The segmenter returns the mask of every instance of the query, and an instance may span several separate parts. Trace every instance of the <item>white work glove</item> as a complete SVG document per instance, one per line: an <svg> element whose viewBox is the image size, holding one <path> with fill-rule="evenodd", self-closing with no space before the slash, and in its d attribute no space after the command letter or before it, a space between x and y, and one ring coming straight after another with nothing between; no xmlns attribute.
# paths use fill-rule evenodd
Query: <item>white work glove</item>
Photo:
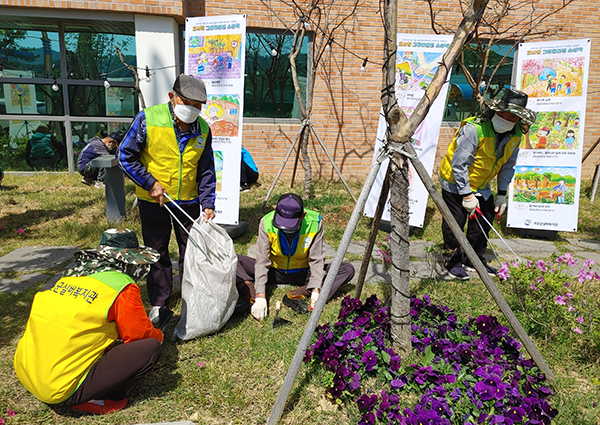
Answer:
<svg viewBox="0 0 600 425"><path fill-rule="evenodd" d="M262 320L266 317L268 309L267 304L266 298L262 297L257 297L254 303L251 308L251 314L254 318L258 320Z"/></svg>
<svg viewBox="0 0 600 425"><path fill-rule="evenodd" d="M462 201L462 205L469 214L471 217L475 212L476 208L480 207L479 206L479 202L476 196L472 195L470 198L466 197L463 197Z"/></svg>
<svg viewBox="0 0 600 425"><path fill-rule="evenodd" d="M496 217L499 217L504 214L505 211L507 207L506 199L506 195L497 195L495 199L495 207Z"/></svg>
<svg viewBox="0 0 600 425"><path fill-rule="evenodd" d="M317 289L313 289L311 296L310 304L309 306L309 310L312 311L316 305L317 302L320 294L320 291Z"/></svg>

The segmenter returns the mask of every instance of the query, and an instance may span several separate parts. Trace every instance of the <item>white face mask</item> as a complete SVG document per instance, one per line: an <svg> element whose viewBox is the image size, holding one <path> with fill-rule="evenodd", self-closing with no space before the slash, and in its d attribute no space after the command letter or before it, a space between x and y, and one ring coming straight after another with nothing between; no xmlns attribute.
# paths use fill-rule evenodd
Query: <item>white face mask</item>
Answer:
<svg viewBox="0 0 600 425"><path fill-rule="evenodd" d="M200 113L200 110L192 106L188 105L180 104L176 104L174 108L174 112L178 119L185 123L189 124L194 122L198 117Z"/></svg>
<svg viewBox="0 0 600 425"><path fill-rule="evenodd" d="M513 129L516 123L514 123L505 119L496 114L495 113L491 120L493 127L496 132L501 134L509 131Z"/></svg>

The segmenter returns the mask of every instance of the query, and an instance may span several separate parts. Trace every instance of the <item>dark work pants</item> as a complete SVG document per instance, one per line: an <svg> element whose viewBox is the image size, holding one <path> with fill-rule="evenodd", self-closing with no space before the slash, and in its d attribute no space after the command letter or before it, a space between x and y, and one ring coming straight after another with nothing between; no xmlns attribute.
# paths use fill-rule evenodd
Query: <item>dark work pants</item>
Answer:
<svg viewBox="0 0 600 425"><path fill-rule="evenodd" d="M99 399L121 400L126 397L126 389L132 385L135 381L149 373L158 361L161 351L160 342L153 338L149 338L115 346L104 354L96 364L92 367L84 380L77 390L64 402L50 405L54 407L72 406L83 403L93 399Z"/></svg>
<svg viewBox="0 0 600 425"><path fill-rule="evenodd" d="M301 287L294 291L295 294L308 296L307 286L310 276L310 270L302 271L294 273L285 273L275 268L271 267L268 273L268 283L280 285L287 284ZM238 255L238 262L236 276L236 283L238 287L245 281L249 281L254 282L255 278L254 269L255 259L242 255ZM355 271L351 263L343 262L340 267L334 281L329 295L327 301L331 300L339 288L350 281L354 277ZM331 265L326 263L324 267L325 273L324 278L326 277Z"/></svg>
<svg viewBox="0 0 600 425"><path fill-rule="evenodd" d="M243 161L241 161L241 163L240 184L251 184L255 183L258 179L259 175L259 173L255 171L251 168Z"/></svg>
<svg viewBox="0 0 600 425"><path fill-rule="evenodd" d="M183 264L188 236L185 230L174 220L165 208L171 208L180 222L189 230L193 224L177 207L170 207L168 202L162 207L156 203L139 200L139 208L144 244L158 251L160 255L159 261L151 265L150 271L147 280L147 288L151 306L167 306L168 301L171 293L173 281L171 260L169 256L169 244L172 228L175 234L178 246L179 256L178 266L180 282L183 278ZM185 212L194 219L198 218L200 213L200 205L181 206Z"/></svg>
<svg viewBox="0 0 600 425"><path fill-rule="evenodd" d="M487 263L484 256L487 246L487 237L491 228L482 217L468 220L466 237L483 264ZM442 228L444 243L443 247L444 251L445 267L449 270L456 266L467 265L471 264L464 254L446 221L443 219ZM463 230L468 217L468 213L462 206L462 196L457 194L442 190L442 196L461 229ZM492 224L495 212L494 196L490 196L487 201L482 197L478 195L479 207L487 220Z"/></svg>

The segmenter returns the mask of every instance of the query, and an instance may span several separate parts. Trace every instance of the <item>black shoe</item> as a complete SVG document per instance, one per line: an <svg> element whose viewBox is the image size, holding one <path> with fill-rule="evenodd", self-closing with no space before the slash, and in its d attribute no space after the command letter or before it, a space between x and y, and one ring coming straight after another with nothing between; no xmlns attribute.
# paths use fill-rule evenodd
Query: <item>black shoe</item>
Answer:
<svg viewBox="0 0 600 425"><path fill-rule="evenodd" d="M240 185L240 192L248 192L250 190L250 186L247 184L245 183Z"/></svg>
<svg viewBox="0 0 600 425"><path fill-rule="evenodd" d="M468 280L469 276L463 267L459 265L446 270L446 272L443 276L445 279L450 280L458 279L459 280Z"/></svg>
<svg viewBox="0 0 600 425"><path fill-rule="evenodd" d="M304 314L308 313L308 305L306 297L302 295L293 295L291 290L286 293L286 294L283 298L282 303L288 307L299 313Z"/></svg>

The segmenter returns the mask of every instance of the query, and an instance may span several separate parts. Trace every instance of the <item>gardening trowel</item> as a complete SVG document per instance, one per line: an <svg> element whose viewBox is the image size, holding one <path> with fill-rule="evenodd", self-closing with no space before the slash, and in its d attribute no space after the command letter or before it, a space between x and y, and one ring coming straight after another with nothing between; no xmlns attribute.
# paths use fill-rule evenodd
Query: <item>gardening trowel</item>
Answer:
<svg viewBox="0 0 600 425"><path fill-rule="evenodd" d="M278 316L281 308L281 302L277 300L276 307L276 311L272 326L273 328L277 328L286 325L291 324L292 322L283 318L279 318Z"/></svg>

